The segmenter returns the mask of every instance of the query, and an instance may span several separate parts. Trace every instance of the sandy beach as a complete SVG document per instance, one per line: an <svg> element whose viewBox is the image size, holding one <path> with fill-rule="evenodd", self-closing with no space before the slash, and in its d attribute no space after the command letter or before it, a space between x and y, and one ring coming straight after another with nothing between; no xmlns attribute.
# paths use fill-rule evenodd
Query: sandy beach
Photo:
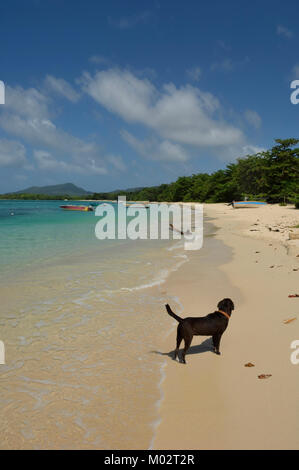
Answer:
<svg viewBox="0 0 299 470"><path fill-rule="evenodd" d="M177 323L169 317L170 332L161 348L161 353L166 355L165 379L162 385L163 398L160 409L160 421L153 447L155 449L299 449L299 406L298 402L299 366L291 363L291 342L299 338L299 299L287 297L299 292L298 282L299 268L299 240L289 240L291 234L298 234L299 213L291 206L268 206L255 209L234 209L224 204L206 204L203 211L215 228L213 239L205 239L203 248L191 254L190 261L170 276L164 286L165 294L179 297L183 310L177 313L182 316L203 316L215 310L218 302L224 297L231 297L235 303L235 310L221 342L221 357L212 352L210 339L205 337L194 337L189 353L186 357L187 366L172 360L171 355L175 345ZM268 379L258 379L260 374L272 374ZM244 367L250 361L255 367ZM289 323L283 322L291 318L297 318Z"/></svg>
<svg viewBox="0 0 299 470"><path fill-rule="evenodd" d="M291 363L291 342L298 339L298 298L288 298L289 294L298 294L299 240L292 239L298 232L298 212L291 207L268 206L255 209L233 209L223 204L204 205L204 242L201 250L185 251L182 241L108 241L104 246L90 236L94 227L93 215L81 220L76 212L70 219L63 218L53 202L39 203L33 219L31 209L35 202L21 204L33 224L26 223L26 216L7 220L5 246L7 269L3 270L0 292L2 301L1 336L5 343L6 363L1 366L0 418L5 430L1 449L173 449L298 448L298 366ZM236 308L221 342L221 357L213 354L209 337L194 337L185 365L173 360L177 324L165 311L166 302L181 316L202 316L215 310L219 301L227 296L233 299ZM25 257L29 243L35 246L34 263L27 265L30 259ZM17 245L25 262L16 269L14 254ZM272 374L267 380L258 379L259 374ZM21 245L17 244L20 232L25 236ZM89 236L89 246L79 246ZM60 235L50 238L51 230ZM250 361L255 367L243 367ZM51 216L46 225L40 222ZM77 237L72 239L74 225ZM15 213L21 209L16 202Z"/></svg>

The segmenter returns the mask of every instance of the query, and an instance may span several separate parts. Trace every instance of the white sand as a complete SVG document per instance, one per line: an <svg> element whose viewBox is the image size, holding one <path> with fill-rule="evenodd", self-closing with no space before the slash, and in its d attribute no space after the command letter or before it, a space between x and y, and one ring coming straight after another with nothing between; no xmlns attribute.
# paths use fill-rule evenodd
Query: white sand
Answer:
<svg viewBox="0 0 299 470"><path fill-rule="evenodd" d="M220 259L221 267L215 268L213 254L203 250L191 253L191 261L183 266L178 272L171 275L166 285L167 294L178 296L184 307L183 316L201 316L215 310L218 301L224 297L232 297L236 307L221 343L221 357L196 346L203 342L208 350L209 344L204 337L194 337L192 353L186 356L187 365L180 364L167 357L166 378L163 384L164 399L160 408L161 421L154 444L155 449L299 449L299 365L293 365L290 360L292 340L299 339L299 298L288 298L289 294L299 293L299 240L288 240L290 230L298 234L298 229L290 228L299 223L299 212L290 207L269 206L252 209L233 209L223 204L210 204L204 206L204 212L218 229L216 239L225 243L233 255L230 261ZM165 341L164 351L173 351L175 344L175 328ZM264 380L258 379L258 374L273 374L270 378ZM295 321L284 325L283 320L297 316ZM250 361L256 366L249 368L243 366ZM269 231L268 227L280 232ZM202 274L203 263L206 270Z"/></svg>

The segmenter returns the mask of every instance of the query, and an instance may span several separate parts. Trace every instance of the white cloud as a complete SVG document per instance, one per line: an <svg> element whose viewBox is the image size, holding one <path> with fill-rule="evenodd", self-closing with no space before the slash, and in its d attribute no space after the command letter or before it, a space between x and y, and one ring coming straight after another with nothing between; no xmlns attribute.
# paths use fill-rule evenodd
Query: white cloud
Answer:
<svg viewBox="0 0 299 470"><path fill-rule="evenodd" d="M25 166L27 162L26 154L26 150L24 146L20 143L15 141L11 141L6 139L0 139L0 167L16 167Z"/></svg>
<svg viewBox="0 0 299 470"><path fill-rule="evenodd" d="M253 110L246 110L244 114L245 118L249 124L257 129L261 127L262 120L261 119L261 118L257 112Z"/></svg>
<svg viewBox="0 0 299 470"><path fill-rule="evenodd" d="M0 124L2 128L8 132L17 136L34 145L42 145L50 148L62 153L71 154L79 158L80 156L84 157L90 155L95 156L98 151L96 144L84 142L80 139L69 134L62 130L56 128L55 124L51 121L47 119L25 119L19 116L12 114L8 114L0 116Z"/></svg>
<svg viewBox="0 0 299 470"><path fill-rule="evenodd" d="M130 72L126 71L123 73L117 69L110 69L106 71L98 72L93 79L89 74L84 74L82 79L83 89L97 101L110 111L116 113L127 121L145 122L148 118L148 111L154 98L157 93L155 89L147 79L140 79L136 77Z"/></svg>
<svg viewBox="0 0 299 470"><path fill-rule="evenodd" d="M241 156L252 155L258 153L260 153L266 150L265 148L257 146L251 145L246 145L242 147Z"/></svg>
<svg viewBox="0 0 299 470"><path fill-rule="evenodd" d="M103 167L98 167L93 159L86 162L84 166L76 164L75 163L57 159L50 153L44 150L34 150L33 154L36 161L39 169L49 171L54 171L73 172L81 174L98 174L102 175L107 173L107 170Z"/></svg>
<svg viewBox="0 0 299 470"><path fill-rule="evenodd" d="M173 143L169 141L162 141L160 142L153 138L141 141L128 132L124 130L121 133L122 138L139 154L144 157L151 160L157 160L167 162L184 162L188 160L188 156L185 150L179 145Z"/></svg>
<svg viewBox="0 0 299 470"><path fill-rule="evenodd" d="M83 172L102 174L106 172L102 156L98 145L94 142L89 142L76 137L66 132L62 129L57 128L53 121L49 107L50 102L46 95L33 88L26 90L20 87L14 88L7 86L6 91L7 98L5 106L0 114L0 125L5 131L22 139L35 147L37 146L47 150L47 152L54 152L56 157L55 160L60 161L60 167L65 160L65 165L70 169L72 164L74 168L77 172L81 167ZM47 164L52 165L52 160Z"/></svg>
<svg viewBox="0 0 299 470"><path fill-rule="evenodd" d="M265 148L248 143L244 143L240 145L235 145L224 147L220 149L219 150L218 155L219 159L225 162L231 162L236 160L236 159L244 157L248 155L252 155L261 152L265 150Z"/></svg>
<svg viewBox="0 0 299 470"><path fill-rule="evenodd" d="M162 139L172 140L177 143L192 145L197 147L208 146L218 147L243 141L243 135L241 130L217 117L216 113L220 108L220 102L211 94L189 85L178 88L173 84L164 85L161 91L157 90L149 80L138 78L126 70L110 69L99 72L93 77L85 73L82 79L82 84L84 91L94 98L100 104L110 111L118 115L128 122L140 123L156 131Z"/></svg>
<svg viewBox="0 0 299 470"><path fill-rule="evenodd" d="M50 115L48 107L49 105L49 99L43 94L35 88L30 88L26 90L18 86L14 88L6 84L6 101L4 111L8 110L17 114L20 116L25 116L29 118L44 119L48 119Z"/></svg>
<svg viewBox="0 0 299 470"><path fill-rule="evenodd" d="M75 90L68 82L63 79L56 78L50 75L47 75L45 81L46 87L53 91L57 94L62 96L72 102L75 103L80 99L80 95Z"/></svg>
<svg viewBox="0 0 299 470"><path fill-rule="evenodd" d="M284 26L280 25L278 25L276 30L277 34L285 37L289 39L293 37L294 35L294 34L291 30Z"/></svg>

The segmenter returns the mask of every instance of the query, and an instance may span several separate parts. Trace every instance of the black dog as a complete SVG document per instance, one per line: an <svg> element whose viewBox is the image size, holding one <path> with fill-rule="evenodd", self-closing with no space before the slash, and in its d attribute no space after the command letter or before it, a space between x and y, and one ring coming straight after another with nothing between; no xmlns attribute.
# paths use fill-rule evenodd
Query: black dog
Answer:
<svg viewBox="0 0 299 470"><path fill-rule="evenodd" d="M179 323L177 330L177 340L174 358L176 360L181 342L184 339L185 346L182 355L181 362L186 363L185 358L186 353L190 346L194 335L212 336L214 351L216 354L220 355L219 347L221 338L228 325L229 319L234 308L234 304L232 300L227 298L220 301L217 306L218 310L213 313L211 313L204 317L195 317L181 318L173 312L168 304L166 305L166 309L169 315L176 319Z"/></svg>

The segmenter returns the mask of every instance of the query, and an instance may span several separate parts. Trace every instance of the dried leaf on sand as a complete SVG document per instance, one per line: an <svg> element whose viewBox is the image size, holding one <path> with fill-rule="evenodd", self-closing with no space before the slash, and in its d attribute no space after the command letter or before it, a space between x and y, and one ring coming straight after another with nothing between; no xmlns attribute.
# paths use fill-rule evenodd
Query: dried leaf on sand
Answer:
<svg viewBox="0 0 299 470"><path fill-rule="evenodd" d="M285 324L287 324L292 322L298 318L296 317L292 317L294 318L287 319L282 322Z"/></svg>

